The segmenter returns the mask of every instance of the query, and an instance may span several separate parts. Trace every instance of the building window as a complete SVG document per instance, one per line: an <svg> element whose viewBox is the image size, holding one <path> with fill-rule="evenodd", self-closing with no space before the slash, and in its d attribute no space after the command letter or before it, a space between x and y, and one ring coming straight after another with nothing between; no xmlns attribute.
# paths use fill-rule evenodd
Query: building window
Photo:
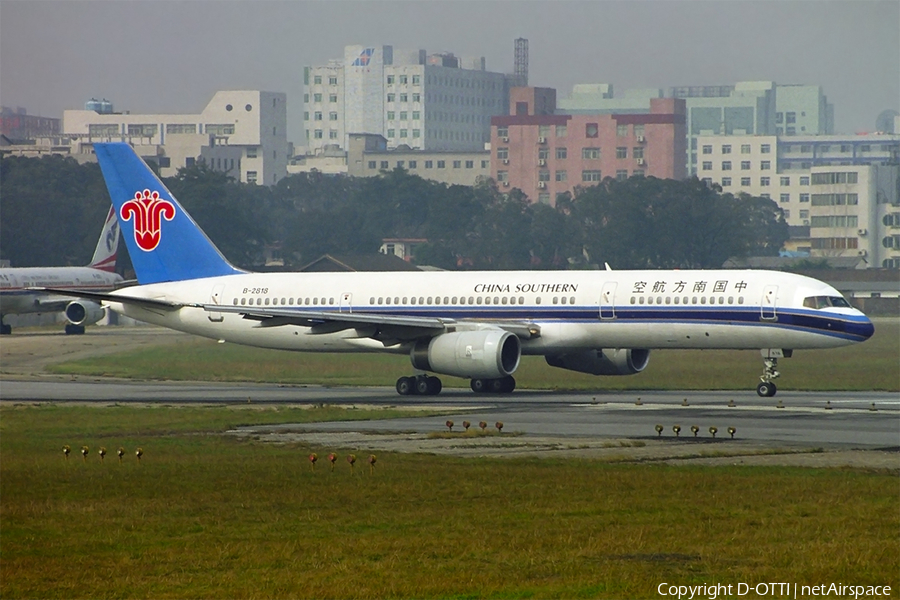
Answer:
<svg viewBox="0 0 900 600"><path fill-rule="evenodd" d="M642 146L636 146L638 147L633 147L632 156L636 159L640 159L644 158L644 147Z"/></svg>
<svg viewBox="0 0 900 600"><path fill-rule="evenodd" d="M196 124L166 124L166 134L196 134L197 130Z"/></svg>
<svg viewBox="0 0 900 600"><path fill-rule="evenodd" d="M582 149L582 159L600 159L600 147L587 147Z"/></svg>
<svg viewBox="0 0 900 600"><path fill-rule="evenodd" d="M329 85L337 85L338 83L338 78L334 76L330 76L329 79Z"/></svg>
<svg viewBox="0 0 900 600"><path fill-rule="evenodd" d="M588 138L597 138L599 134L599 129L597 123L588 123L585 127L585 136Z"/></svg>
<svg viewBox="0 0 900 600"><path fill-rule="evenodd" d="M722 186L725 187L730 187L732 184L732 178L730 177L723 177L722 180Z"/></svg>
<svg viewBox="0 0 900 600"><path fill-rule="evenodd" d="M408 84L408 76L406 75L400 75L399 78L399 83L402 84Z"/></svg>
<svg viewBox="0 0 900 600"><path fill-rule="evenodd" d="M318 85L322 84L322 78L320 75L316 75L315 77L314 75L314 84Z"/></svg>
<svg viewBox="0 0 900 600"><path fill-rule="evenodd" d="M628 126L626 125L617 125L616 133L617 137L626 137L628 134Z"/></svg>
<svg viewBox="0 0 900 600"><path fill-rule="evenodd" d="M781 193L780 196L780 202L783 203L788 203L790 200L790 194L788 193Z"/></svg>
<svg viewBox="0 0 900 600"><path fill-rule="evenodd" d="M616 150L616 158L619 159L623 159L627 158L627 147L617 147Z"/></svg>
<svg viewBox="0 0 900 600"><path fill-rule="evenodd" d="M616 173L616 179L620 181L624 181L628 178L628 174L627 170L617 170Z"/></svg>
<svg viewBox="0 0 900 600"><path fill-rule="evenodd" d="M401 103L403 102L407 102L408 100L408 94L404 93L401 93L399 98Z"/></svg>
<svg viewBox="0 0 900 600"><path fill-rule="evenodd" d="M771 162L769 161L761 161L761 170L771 170Z"/></svg>
<svg viewBox="0 0 900 600"><path fill-rule="evenodd" d="M768 177L761 177L760 181L760 185L764 187L766 187L770 185L770 178Z"/></svg>
<svg viewBox="0 0 900 600"><path fill-rule="evenodd" d="M380 168L384 170L386 170L389 168L389 164L388 161L384 160L386 161L380 161Z"/></svg>
<svg viewBox="0 0 900 600"><path fill-rule="evenodd" d="M508 127L498 127L497 130L497 136L501 138L507 138L509 135Z"/></svg>
<svg viewBox="0 0 900 600"><path fill-rule="evenodd" d="M445 167L445 161L443 160L438 160L437 163L437 168L440 169L444 169Z"/></svg>
<svg viewBox="0 0 900 600"><path fill-rule="evenodd" d="M413 75L412 78L412 84L415 85L420 85L421 81L421 76L419 75Z"/></svg>
<svg viewBox="0 0 900 600"><path fill-rule="evenodd" d="M762 144L761 147L761 153L763 154L767 154L771 153L771 145L769 144Z"/></svg>
<svg viewBox="0 0 900 600"><path fill-rule="evenodd" d="M420 111L412 111L412 120L419 120L421 119L421 115Z"/></svg>
<svg viewBox="0 0 900 600"><path fill-rule="evenodd" d="M726 171L730 171L732 167L732 165L731 161L723 161L722 164L722 170Z"/></svg>
<svg viewBox="0 0 900 600"><path fill-rule="evenodd" d="M333 129L332 129L330 130L329 131L329 139L336 140L338 137L338 131Z"/></svg>
<svg viewBox="0 0 900 600"><path fill-rule="evenodd" d="M453 163L453 168L456 169L462 168L462 161L460 160L454 160Z"/></svg>
<svg viewBox="0 0 900 600"><path fill-rule="evenodd" d="M742 177L741 180L741 186L744 187L749 187L751 184L751 178L749 177Z"/></svg>
<svg viewBox="0 0 900 600"><path fill-rule="evenodd" d="M702 154L703 154L707 155L712 154L712 145L703 145L702 148Z"/></svg>
<svg viewBox="0 0 900 600"><path fill-rule="evenodd" d="M567 148L563 147L557 147L556 150L555 155L557 159L566 159L567 157Z"/></svg>
<svg viewBox="0 0 900 600"><path fill-rule="evenodd" d="M567 137L567 125L557 125L555 129L556 129L556 137L559 138L563 138Z"/></svg>
<svg viewBox="0 0 900 600"><path fill-rule="evenodd" d="M582 182L597 182L601 181L601 170L582 170Z"/></svg>
<svg viewBox="0 0 900 600"><path fill-rule="evenodd" d="M396 95L393 93L388 93L386 97L386 101L390 103L393 102L395 102Z"/></svg>
<svg viewBox="0 0 900 600"><path fill-rule="evenodd" d="M415 138L420 138L421 134L421 133L420 129L413 129L412 132L412 137Z"/></svg>
<svg viewBox="0 0 900 600"><path fill-rule="evenodd" d="M730 154L731 152L731 146L730 144L726 144L722 146L722 154Z"/></svg>
<svg viewBox="0 0 900 600"><path fill-rule="evenodd" d="M474 161L472 160L466 160L465 163L465 168L470 169L474 168Z"/></svg>
<svg viewBox="0 0 900 600"><path fill-rule="evenodd" d="M497 174L497 178L498 182L502 183L509 182L508 171L503 170L505 171L498 171Z"/></svg>
<svg viewBox="0 0 900 600"><path fill-rule="evenodd" d="M433 161L431 160L426 160L424 163L424 167L427 169L429 169L433 168Z"/></svg>
<svg viewBox="0 0 900 600"><path fill-rule="evenodd" d="M338 113L336 112L330 112L329 115L329 120L332 121L337 121L338 119Z"/></svg>
<svg viewBox="0 0 900 600"><path fill-rule="evenodd" d="M406 129L400 129L399 132L400 135L398 136L401 138L407 138L408 130Z"/></svg>
<svg viewBox="0 0 900 600"><path fill-rule="evenodd" d="M565 170L557 170L555 173L555 180L558 182L566 182L567 180L567 171Z"/></svg>
<svg viewBox="0 0 900 600"><path fill-rule="evenodd" d="M317 128L314 132L314 138L317 139L323 139L323 130Z"/></svg>
<svg viewBox="0 0 900 600"><path fill-rule="evenodd" d="M742 144L741 147L741 154L750 154L751 150L751 148L750 144Z"/></svg>
<svg viewBox="0 0 900 600"><path fill-rule="evenodd" d="M314 102L319 103L321 103L322 102L323 94L319 93L315 93L313 97L314 97Z"/></svg>
<svg viewBox="0 0 900 600"><path fill-rule="evenodd" d="M413 93L412 96L412 102L420 102L421 98L421 97L420 93Z"/></svg>
<svg viewBox="0 0 900 600"><path fill-rule="evenodd" d="M373 160L372 161L368 161L368 168L373 170L377 168L377 162Z"/></svg>
<svg viewBox="0 0 900 600"><path fill-rule="evenodd" d="M751 165L750 161L741 161L741 170L750 170L751 166Z"/></svg>
<svg viewBox="0 0 900 600"><path fill-rule="evenodd" d="M702 170L707 171L713 170L712 169L712 161L704 161L702 164Z"/></svg>
<svg viewBox="0 0 900 600"><path fill-rule="evenodd" d="M538 181L545 182L551 181L550 180L550 171L548 170L539 170L538 175Z"/></svg>
<svg viewBox="0 0 900 600"><path fill-rule="evenodd" d="M388 85L393 85L395 82L395 76L393 75L387 75L387 79L386 80Z"/></svg>
<svg viewBox="0 0 900 600"><path fill-rule="evenodd" d="M509 158L508 151L508 147L498 147L497 150L497 158L501 160L505 160Z"/></svg>
<svg viewBox="0 0 900 600"><path fill-rule="evenodd" d="M810 185L810 178L807 176L801 176L800 179L800 185L802 186L806 186Z"/></svg>
<svg viewBox="0 0 900 600"><path fill-rule="evenodd" d="M802 203L809 203L810 201L810 194L806 193L801 193L799 196L799 201Z"/></svg>
<svg viewBox="0 0 900 600"><path fill-rule="evenodd" d="M253 184L257 183L258 174L257 171L247 171L247 183L251 183Z"/></svg>
<svg viewBox="0 0 900 600"><path fill-rule="evenodd" d="M314 120L318 121L322 121L323 119L323 113L320 111L316 111L314 114Z"/></svg>
<svg viewBox="0 0 900 600"><path fill-rule="evenodd" d="M790 177L785 176L781 176L783 177L780 177L780 185L785 186L789 186L790 184Z"/></svg>

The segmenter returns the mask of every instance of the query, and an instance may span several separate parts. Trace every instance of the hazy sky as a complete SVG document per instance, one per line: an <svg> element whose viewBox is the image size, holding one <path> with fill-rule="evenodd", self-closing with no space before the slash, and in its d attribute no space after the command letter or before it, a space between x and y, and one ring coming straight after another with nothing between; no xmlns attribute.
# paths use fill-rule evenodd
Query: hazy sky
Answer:
<svg viewBox="0 0 900 600"><path fill-rule="evenodd" d="M0 101L5 106L23 106L31 114L61 118L63 109L81 108L90 97L110 99L118 112L199 113L218 89L258 89L288 93L289 141L302 142L303 67L342 57L345 44L393 45L395 49L425 49L430 52L447 51L463 56L484 56L490 71L512 72L514 38L530 39L530 85L557 88L559 98L567 97L574 83L610 82L618 92L630 88L667 88L674 85L729 84L746 79L821 85L835 109L836 131L841 133L873 130L876 116L885 109L900 110L900 0L879 1L597 0L497 0L333 1L195 0L86 1L0 0Z"/></svg>

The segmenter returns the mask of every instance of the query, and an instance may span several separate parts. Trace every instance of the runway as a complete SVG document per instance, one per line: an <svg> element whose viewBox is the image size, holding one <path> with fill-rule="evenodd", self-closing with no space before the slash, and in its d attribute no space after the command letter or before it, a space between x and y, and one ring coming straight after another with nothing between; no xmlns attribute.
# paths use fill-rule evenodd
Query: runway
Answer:
<svg viewBox="0 0 900 600"><path fill-rule="evenodd" d="M717 428L716 439L730 438L727 429L733 426L735 439L768 444L782 444L835 449L900 449L900 396L895 393L865 392L779 392L775 398L760 398L753 392L608 392L600 393L517 391L510 395L478 396L467 390L449 388L436 397L400 397L390 388L336 388L255 384L92 382L72 381L0 381L0 398L5 403L54 401L58 402L175 404L186 403L232 404L318 404L428 407L442 416L358 422L326 423L302 426L306 430L380 433L445 431L448 413L457 423L486 421L492 425L498 420L520 435L568 438L622 439L675 438L674 426L681 426L680 439L694 439L691 426L699 427L696 439L713 439L709 427ZM656 430L657 425L664 427L661 436Z"/></svg>

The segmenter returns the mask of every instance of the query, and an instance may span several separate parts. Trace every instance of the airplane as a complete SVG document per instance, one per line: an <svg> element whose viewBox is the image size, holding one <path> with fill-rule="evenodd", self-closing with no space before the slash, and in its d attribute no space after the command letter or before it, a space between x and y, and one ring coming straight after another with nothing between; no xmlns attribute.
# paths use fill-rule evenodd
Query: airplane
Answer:
<svg viewBox="0 0 900 600"><path fill-rule="evenodd" d="M440 393L443 384L435 374L468 378L475 393L510 393L515 387L514 375L523 355L543 355L550 366L597 375L629 375L646 369L651 349L761 349L765 366L756 392L765 398L776 394L777 361L798 349L832 348L864 341L874 333L873 323L827 283L795 274L759 270L402 272L394 273L252 273L230 264L161 182L127 143L98 143L94 146L140 285L107 293L78 293L135 319L224 342L284 350L315 352L384 352L409 355L415 374L398 378L395 388L400 395Z"/></svg>
<svg viewBox="0 0 900 600"><path fill-rule="evenodd" d="M111 291L124 281L115 271L120 229L112 206L105 220L92 260L87 266L73 267L21 267L0 269L0 334L7 335L12 333L11 325L2 323L3 316L14 314L63 312L68 322L65 327L66 334L83 334L86 326L98 322L105 314L104 309L96 302L88 300L72 300L68 291L91 291L98 292ZM52 294L39 289L50 287L60 291Z"/></svg>

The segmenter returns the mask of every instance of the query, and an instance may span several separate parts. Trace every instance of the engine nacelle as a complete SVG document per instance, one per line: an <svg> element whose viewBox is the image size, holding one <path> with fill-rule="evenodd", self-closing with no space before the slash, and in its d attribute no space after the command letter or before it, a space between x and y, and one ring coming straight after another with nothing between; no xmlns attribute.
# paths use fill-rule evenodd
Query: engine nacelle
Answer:
<svg viewBox="0 0 900 600"><path fill-rule="evenodd" d="M73 324L82 326L95 324L105 316L105 309L98 304L88 300L77 300L69 303L66 307L64 313L68 321Z"/></svg>
<svg viewBox="0 0 900 600"><path fill-rule="evenodd" d="M495 379L511 375L518 367L521 355L521 344L517 336L507 331L495 330L482 330L450 333L443 334L430 339L417 342L411 352L410 358L414 368L443 374L469 378Z"/></svg>
<svg viewBox="0 0 900 600"><path fill-rule="evenodd" d="M596 375L629 375L639 373L645 369L649 361L650 349L594 349L584 351L555 355L549 355L544 358L548 364L555 367Z"/></svg>

